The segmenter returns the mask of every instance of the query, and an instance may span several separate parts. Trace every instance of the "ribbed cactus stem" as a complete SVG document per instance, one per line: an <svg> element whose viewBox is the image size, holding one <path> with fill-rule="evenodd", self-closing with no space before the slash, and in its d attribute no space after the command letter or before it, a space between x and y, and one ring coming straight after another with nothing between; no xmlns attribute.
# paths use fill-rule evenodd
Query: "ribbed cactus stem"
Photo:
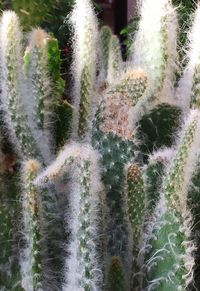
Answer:
<svg viewBox="0 0 200 291"><path fill-rule="evenodd" d="M164 190L168 208L177 209L181 210L186 209L187 192L188 190L190 180L196 164L196 158L198 154L198 149L199 137L198 139L199 131L199 117L200 115L198 110L193 110L191 112L182 135L180 139L180 144L178 148L177 152L172 163L171 164L170 168L163 185Z"/></svg>
<svg viewBox="0 0 200 291"><path fill-rule="evenodd" d="M161 194L161 198L155 211L155 215L152 227L153 231L149 238L148 247L150 251L146 265L148 284L148 290L167 290L167 288L174 290L185 290L193 279L193 272L194 260L192 256L194 250L194 246L190 239L191 226L190 225L190 214L187 208L187 192L191 182L192 175L195 170L196 164L196 156L199 152L200 141L199 136L200 123L199 120L200 114L197 110L191 112L181 134L177 151L173 159L168 168L166 176L163 182L163 191Z"/></svg>
<svg viewBox="0 0 200 291"><path fill-rule="evenodd" d="M144 93L147 87L148 83L148 79L146 73L145 73L141 70L129 70L121 76L121 79L118 85L116 85L115 90L118 92L120 92L127 95L130 99L132 102L132 106L134 106Z"/></svg>
<svg viewBox="0 0 200 291"><path fill-rule="evenodd" d="M158 202L160 198L160 190L162 182L162 178L165 172L165 169L167 165L171 160L173 156L174 152L173 150L169 149L165 149L153 153L149 158L148 164L144 167L143 172L144 186L146 201L147 205L145 213L147 224L151 217Z"/></svg>
<svg viewBox="0 0 200 291"><path fill-rule="evenodd" d="M172 5L171 0L156 0L152 6L152 0L143 0L141 5L140 12L141 17L138 30L135 41L133 45L133 51L132 60L134 65L144 70L147 74L149 78L149 86L151 98L155 99L160 97L165 98L169 98L169 94L175 78L177 55L176 46L177 26L178 22L176 13ZM162 94L158 97L158 93L162 90Z"/></svg>
<svg viewBox="0 0 200 291"><path fill-rule="evenodd" d="M189 34L189 48L187 56L188 60L189 60L184 72L182 79L181 78L177 92L177 94L180 100L180 102L184 108L188 109L189 107L190 106L194 108L199 108L200 104L200 92L199 88L200 76L200 41L198 35L200 27L200 5L198 4L196 11L194 14L193 24L191 30Z"/></svg>
<svg viewBox="0 0 200 291"><path fill-rule="evenodd" d="M101 79L102 77L104 81L105 80L107 79L108 69L109 50L109 46L111 35L112 37L112 32L109 26L104 25L104 26L101 27L100 32L100 46L101 50L100 54L101 58L101 73L100 71Z"/></svg>
<svg viewBox="0 0 200 291"><path fill-rule="evenodd" d="M125 279L125 275L124 271L123 266L119 257L114 256L114 257L111 258L110 264L108 272L108 276L107 280L108 282L107 284L108 286L106 290L111 291L123 291L127 290Z"/></svg>
<svg viewBox="0 0 200 291"><path fill-rule="evenodd" d="M73 43L73 59L72 70L74 81L74 88L73 92L74 100L74 105L73 132L73 136L83 138L87 135L88 128L90 123L92 98L94 98L93 90L95 82L97 57L97 44L98 34L97 21L95 13L92 4L90 0L76 0L74 6L73 10L70 17L70 22L72 26L74 34Z"/></svg>
<svg viewBox="0 0 200 291"><path fill-rule="evenodd" d="M61 53L57 39L49 36L46 40L46 48L47 60L49 76L51 80L51 88L53 96L54 102L54 103L58 102L64 91L65 87L65 81L62 79L61 74L61 65L62 61L61 57Z"/></svg>
<svg viewBox="0 0 200 291"><path fill-rule="evenodd" d="M47 58L46 48L46 44L48 36L43 30L39 29L34 29L31 33L29 47L30 45L30 76L33 87L33 92L35 93L36 113L36 122L38 123L39 127L44 128L50 125L49 117L50 117L52 106L51 97L52 99L51 93L50 78L49 78Z"/></svg>
<svg viewBox="0 0 200 291"><path fill-rule="evenodd" d="M73 144L66 145L64 149L58 156L56 161L36 179L35 183L46 183L54 180L65 173L66 171L73 172L73 178L69 200L70 208L70 218L71 239L68 248L69 255L66 260L66 271L64 275L66 282L63 287L63 291L68 290L82 290L80 291L97 290L102 287L103 277L101 262L102 250L101 248L101 255L98 251L101 243L102 216L102 208L104 204L104 198L100 178L97 153L92 149L90 145L71 143Z"/></svg>
<svg viewBox="0 0 200 291"><path fill-rule="evenodd" d="M132 226L133 234L133 246L134 252L133 250L134 255L137 255L138 250L139 246L139 242L141 237L142 227L144 220L145 198L144 188L144 184L142 174L142 172L137 164L131 164L127 166L127 202L129 218L130 222Z"/></svg>
<svg viewBox="0 0 200 291"><path fill-rule="evenodd" d="M24 81L22 57L22 35L20 29L19 20L16 14L10 10L3 13L0 26L0 39L1 53L0 58L1 80L1 87L2 91L1 95L1 99L3 107L5 125L8 129L12 143L19 154L29 157L35 156L36 154L35 144L30 133L30 130L27 125L27 120L23 103L23 98L26 92Z"/></svg>
<svg viewBox="0 0 200 291"><path fill-rule="evenodd" d="M24 289L28 291L31 290L42 290L42 279L41 256L41 237L40 233L41 229L40 214L39 216L40 206L40 200L39 193L35 186L33 182L37 175L40 167L37 161L33 160L30 160L24 164L22 181L24 189L22 200L22 206L24 226L25 242L25 248L21 259L21 263L22 283Z"/></svg>
<svg viewBox="0 0 200 291"><path fill-rule="evenodd" d="M54 113L55 101L56 103L55 97L53 93L53 83L50 76L49 69L48 58L47 45L49 37L46 32L41 29L35 29L31 32L29 41L30 67L28 76L29 78L29 84L32 93L31 98L34 100L29 100L30 104L28 107L29 114L33 123L42 131L45 138L45 143L47 143L49 147L54 148L53 130L54 120L55 118ZM40 141L37 142L40 144ZM42 146L39 147L42 148Z"/></svg>
<svg viewBox="0 0 200 291"><path fill-rule="evenodd" d="M115 83L117 81L121 74L122 66L122 59L120 43L118 38L116 35L112 35L110 39L109 45L109 49L108 68L108 73L107 80L109 84Z"/></svg>

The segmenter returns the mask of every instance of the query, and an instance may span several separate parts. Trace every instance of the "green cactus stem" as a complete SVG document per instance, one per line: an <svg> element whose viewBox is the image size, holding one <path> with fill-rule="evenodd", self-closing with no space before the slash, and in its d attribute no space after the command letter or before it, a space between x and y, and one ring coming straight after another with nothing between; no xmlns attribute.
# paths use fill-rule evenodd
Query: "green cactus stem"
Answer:
<svg viewBox="0 0 200 291"><path fill-rule="evenodd" d="M181 136L177 151L169 167L165 178L163 182L163 190L160 200L156 209L152 228L152 232L149 237L147 248L149 250L148 257L146 261L147 282L149 290L185 290L193 279L193 275L194 257L193 259L194 244L190 240L191 226L190 220L191 216L187 206L187 194L191 181L192 175L195 170L196 164L196 154L200 145L199 136L199 111L192 111L184 128Z"/></svg>
<svg viewBox="0 0 200 291"><path fill-rule="evenodd" d="M5 126L8 130L12 142L19 155L28 157L32 157L36 156L37 152L35 143L30 132L30 129L27 124L27 117L25 113L25 109L23 103L26 93L27 93L25 88L23 71L22 58L21 51L22 53L22 35L20 29L19 20L16 14L11 11L4 11L1 21L1 65L1 70L2 86L1 101L3 105L4 118Z"/></svg>
<svg viewBox="0 0 200 291"><path fill-rule="evenodd" d="M141 235L144 219L145 199L144 186L144 182L142 176L142 172L137 164L129 164L126 171L127 173L127 202L129 218L130 222L132 226L133 234L133 252L135 256L136 256L138 252Z"/></svg>
<svg viewBox="0 0 200 291"><path fill-rule="evenodd" d="M103 282L103 275L101 262L102 258L102 245L101 248L101 252L99 253L100 246L102 241L102 216L104 204L104 199L103 190L100 179L97 153L92 149L90 145L72 143L65 146L64 150L60 153L55 162L51 165L36 179L35 183L39 185L55 181L66 172L70 172L74 170L71 189L69 200L70 208L70 219L72 223L70 227L71 231L71 236L69 244L67 248L70 255L66 258L66 267L64 276L66 281L63 287L63 290L79 290L87 291L102 287Z"/></svg>
<svg viewBox="0 0 200 291"><path fill-rule="evenodd" d="M165 174L165 169L167 165L173 157L174 151L170 149L165 149L154 153L149 157L148 163L143 169L144 188L145 192L146 202L147 203L145 213L147 224L151 217L160 198L160 187L161 189L163 175Z"/></svg>
<svg viewBox="0 0 200 291"><path fill-rule="evenodd" d="M112 32L109 26L104 25L104 26L101 27L100 32L100 38L101 54L101 58L102 66L100 74L102 79L106 80L107 79L108 69L109 50L109 46L111 35L112 37Z"/></svg>
<svg viewBox="0 0 200 291"><path fill-rule="evenodd" d="M74 34L73 41L73 59L72 70L74 82L74 86L73 95L74 99L73 130L73 135L76 139L78 137L83 139L87 136L90 125L90 121L92 110L91 106L94 96L93 92L96 78L97 52L98 30L97 23L97 19L93 9L93 6L90 0L75 0L74 7L70 17L70 22L72 26Z"/></svg>
<svg viewBox="0 0 200 291"><path fill-rule="evenodd" d="M125 280L125 276L123 266L121 262L119 257L113 256L111 259L111 260L108 272L108 279L107 277L108 284L107 282L108 288L105 290L110 291L126 291L127 289L126 283Z"/></svg>
<svg viewBox="0 0 200 291"><path fill-rule="evenodd" d="M32 290L40 290L43 288L42 285L41 245L41 236L40 209L40 200L39 193L33 183L33 182L37 175L40 165L34 160L30 160L27 162L25 162L23 170L23 179L22 179L24 190L22 200L23 222L24 220L25 247L21 261L22 284L24 289L28 290L29 287Z"/></svg>
<svg viewBox="0 0 200 291"><path fill-rule="evenodd" d="M146 0L141 3L140 14L141 15L138 30L133 47L133 53L132 60L134 65L139 67L145 71L149 77L149 81L150 97L154 99L159 98L169 98L169 84L173 85L175 78L176 68L176 64L178 56L175 39L177 38L177 33L178 21L176 12L170 0L156 0L153 6L151 0ZM160 95L158 93L162 91ZM152 94L155 96L150 96Z"/></svg>
<svg viewBox="0 0 200 291"><path fill-rule="evenodd" d="M110 39L109 46L109 50L108 69L107 80L109 84L115 83L121 75L122 67L122 58L120 44L118 37L116 35L112 35Z"/></svg>
<svg viewBox="0 0 200 291"><path fill-rule="evenodd" d="M19 237L18 232L19 230L16 224L19 218L19 208L18 197L16 197L17 185L17 181L16 174L12 168L13 165L11 156L3 155L5 156L1 156L0 187L0 222L1 220L0 237L1 252L0 255L0 290L22 291L21 282L20 270L19 265L19 245L18 247ZM9 169L8 166L12 166Z"/></svg>

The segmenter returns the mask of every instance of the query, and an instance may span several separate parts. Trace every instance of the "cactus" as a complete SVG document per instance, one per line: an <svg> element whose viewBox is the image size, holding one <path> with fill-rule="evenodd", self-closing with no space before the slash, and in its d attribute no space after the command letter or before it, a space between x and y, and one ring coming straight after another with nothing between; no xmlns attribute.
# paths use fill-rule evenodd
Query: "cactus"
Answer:
<svg viewBox="0 0 200 291"><path fill-rule="evenodd" d="M22 286L26 290L40 290L43 288L42 285L41 246L41 228L39 215L40 211L40 199L39 194L34 185L33 182L38 172L40 165L34 160L30 160L27 162L25 162L23 169L23 177L22 181L24 189L22 200L23 217L24 225L25 247L21 260Z"/></svg>
<svg viewBox="0 0 200 291"><path fill-rule="evenodd" d="M200 6L198 5L193 17L193 24L191 30L188 34L189 42L189 49L187 54L187 58L188 62L178 86L177 92L177 96L179 100L180 104L183 108L188 110L189 106L196 108L200 107L199 106L199 91L198 87L199 81L199 68L200 48L199 41L198 37L197 37L200 25Z"/></svg>
<svg viewBox="0 0 200 291"><path fill-rule="evenodd" d="M21 280L19 264L19 260L18 237L17 233L18 229L15 223L18 218L19 214L19 204L16 196L17 186L17 181L16 174L12 169L11 163L7 163L9 156L1 152L1 164L0 179L1 183L0 192L0 219L1 223L0 234L0 242L2 250L0 256L0 286L2 290L11 290L22 291L21 284ZM11 165L11 168L8 168L7 165Z"/></svg>
<svg viewBox="0 0 200 291"><path fill-rule="evenodd" d="M109 50L109 45L112 34L110 27L105 25L101 27L100 32L100 47L101 51L100 54L101 58L100 63L101 61L100 75L101 79L105 80L107 79L108 71Z"/></svg>
<svg viewBox="0 0 200 291"><path fill-rule="evenodd" d="M94 290L102 285L103 280L102 267L99 259L95 242L101 234L97 231L101 228L102 218L97 215L102 211L98 209L103 206L103 190L100 179L98 165L98 157L96 153L89 145L70 144L65 146L64 150L59 155L56 161L37 178L35 182L37 184L46 183L55 180L67 170L72 163L75 163L75 170L76 176L74 176L72 184L74 189L70 195L70 206L71 210L70 219L72 221L71 230L71 241L69 245L69 250L70 256L66 262L66 282L62 290Z"/></svg>
<svg viewBox="0 0 200 291"><path fill-rule="evenodd" d="M74 32L74 36L73 49L74 59L72 67L72 71L74 79L74 89L73 93L74 101L73 133L74 136L78 136L83 139L86 135L87 130L89 126L89 121L91 114L92 109L91 107L93 95L93 91L95 83L96 68L97 56L97 43L98 33L97 22L95 14L93 10L92 5L90 0L76 0L74 6L73 10L70 17L70 21L72 25Z"/></svg>
<svg viewBox="0 0 200 291"><path fill-rule="evenodd" d="M147 224L152 215L159 200L160 196L160 190L162 182L162 178L165 173L165 169L171 158L173 157L174 151L166 148L165 150L155 152L149 157L148 164L144 166L143 173L144 187L146 202L146 207L145 212L146 220Z"/></svg>
<svg viewBox="0 0 200 291"><path fill-rule="evenodd" d="M187 193L196 164L196 156L199 144L199 111L192 111L186 123L181 136L179 145L176 154L169 167L165 178L163 182L163 191L155 213L152 229L152 234L149 235L149 240L147 244L150 248L146 262L148 289L153 290L157 290L169 288L173 290L185 290L193 279L192 272L194 261L192 254L194 247L193 242L189 241L190 237L190 213L187 207ZM188 164L191 167L188 172Z"/></svg>
<svg viewBox="0 0 200 291"><path fill-rule="evenodd" d="M156 0L153 6L151 0L142 1L140 12L141 14L141 19L139 23L139 27L133 47L132 61L135 66L138 66L148 74L149 78L150 96L152 99L161 98L169 98L168 94L170 93L170 86L172 86L175 79L177 56L176 43L178 22L176 12L173 7L170 0ZM157 93L161 92L160 97Z"/></svg>
<svg viewBox="0 0 200 291"><path fill-rule="evenodd" d="M121 46L119 40L106 25L99 29L92 0L75 0L72 12L65 18L72 29L72 90L68 92L61 75L61 55L57 41L48 28L48 33L40 28L32 29L28 38L21 32L17 15L11 11L3 12L0 24L0 73L1 77L0 116L0 218L1 222L0 231L0 289L20 291L45 290L81 291L178 290L191 290L199 288L199 192L199 148L200 144L199 79L199 61L200 43L198 39L199 17L199 4L194 15L193 26L189 32L189 49L187 53L187 65L183 72L177 57L176 37L177 33L177 23L176 8L172 6L172 0L140 0L140 20L132 47L131 59L122 63ZM182 129L183 119L187 119ZM174 85L178 84L177 92Z"/></svg>
<svg viewBox="0 0 200 291"><path fill-rule="evenodd" d="M132 102L132 106L134 106L143 95L147 87L148 83L148 79L146 74L141 70L127 70L122 76L120 81L118 85L117 83L115 90L124 94L127 94L130 99Z"/></svg>
<svg viewBox="0 0 200 291"><path fill-rule="evenodd" d="M26 115L24 113L23 98L26 93L26 89L24 87L24 78L22 70L22 35L20 29L18 16L12 11L8 11L3 14L1 21L0 38L1 36L1 74L2 80L1 89L2 87L1 101L3 105L4 120L6 128L8 129L10 136L16 150L20 156L26 155L27 157L36 156L36 148L35 143L30 133L30 129L28 128Z"/></svg>
<svg viewBox="0 0 200 291"><path fill-rule="evenodd" d="M127 166L127 195L128 195L127 199L129 218L133 231L133 254L136 255L138 254L140 240L141 236L141 232L143 227L144 217L145 203L144 182L143 183L142 173L138 165L134 164L131 164Z"/></svg>
<svg viewBox="0 0 200 291"><path fill-rule="evenodd" d="M146 114L139 120L136 135L136 137L139 141L138 148L139 146L140 151L144 153L144 154L151 153L155 150L164 147L170 147L174 142L175 136L180 126L182 110L178 107L169 105L165 103L161 103L148 113ZM144 157L145 159L145 154Z"/></svg>
<svg viewBox="0 0 200 291"><path fill-rule="evenodd" d="M110 39L109 45L109 49L108 66L108 74L107 79L108 83L113 84L120 76L122 68L122 57L121 53L120 44L118 37L114 35L112 35Z"/></svg>
<svg viewBox="0 0 200 291"><path fill-rule="evenodd" d="M42 29L36 29L31 32L30 39L29 47L30 53L30 60L29 81L29 86L32 87L32 92L34 92L32 97L35 102L35 108L32 108L32 120L36 123L38 127L42 129L47 140L48 144L52 146L54 142L52 139L52 131L53 115L55 103L55 97L53 94L51 87L51 80L49 75L48 66L47 51L46 44L48 41L48 36Z"/></svg>
<svg viewBox="0 0 200 291"><path fill-rule="evenodd" d="M108 273L108 277L107 282L108 280L108 286L107 290L110 291L123 291L127 290L125 281L125 277L123 267L121 262L119 258L117 257L112 257L111 260Z"/></svg>

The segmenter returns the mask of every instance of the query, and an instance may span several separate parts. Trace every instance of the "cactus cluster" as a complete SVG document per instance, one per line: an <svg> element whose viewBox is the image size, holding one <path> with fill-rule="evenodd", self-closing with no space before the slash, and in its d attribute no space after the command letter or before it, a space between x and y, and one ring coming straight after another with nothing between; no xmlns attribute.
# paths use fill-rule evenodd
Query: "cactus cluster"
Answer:
<svg viewBox="0 0 200 291"><path fill-rule="evenodd" d="M200 43L199 39L200 23L200 5L196 5L188 35L187 64L178 61L179 50L177 39L178 29L177 10L170 0L141 0L139 7L140 20L128 60L123 60L119 39L108 26L99 26L92 0L75 0L72 12L65 19L71 27L72 34L71 95L72 102L63 99L65 84L60 72L61 60L58 42L53 35L39 28L25 34L21 30L19 17L13 11L3 11L0 23L0 210L0 291L137 291L200 290L200 240L199 236L200 198L200 101Z"/></svg>

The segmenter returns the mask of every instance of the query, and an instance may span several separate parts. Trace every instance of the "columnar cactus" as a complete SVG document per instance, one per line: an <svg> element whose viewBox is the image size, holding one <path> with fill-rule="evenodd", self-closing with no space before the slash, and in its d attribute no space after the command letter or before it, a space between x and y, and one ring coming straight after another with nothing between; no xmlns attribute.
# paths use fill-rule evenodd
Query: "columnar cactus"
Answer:
<svg viewBox="0 0 200 291"><path fill-rule="evenodd" d="M104 205L103 189L100 180L98 164L98 156L94 150L89 145L85 144L80 145L72 143L72 144L67 145L57 158L57 160L38 177L35 182L37 184L46 183L55 180L67 170L70 170L69 166L74 164L74 173L72 178L72 182L69 205L70 203L70 209L69 218L71 222L71 238L68 249L69 253L69 258L66 259L66 271L65 276L66 282L63 287L63 290L97 290L98 288L102 288L103 281L103 277L101 261L100 259L101 255L98 251L98 238L103 234L98 231L102 229L103 220L98 214L102 213L101 209Z"/></svg>
<svg viewBox="0 0 200 291"><path fill-rule="evenodd" d="M30 160L24 164L22 177L23 193L22 199L23 219L24 227L25 245L21 259L22 286L26 290L43 290L42 281L42 276L41 253L41 230L40 219L39 215L41 206L40 203L40 195L33 183L34 179L35 179L40 167L37 161L33 160Z"/></svg>
<svg viewBox="0 0 200 291"><path fill-rule="evenodd" d="M0 227L0 289L20 291L52 290L75 291L185 290L199 287L199 247L195 248L195 240L198 246L200 177L199 165L200 153L199 70L200 44L198 35L200 14L198 4L191 30L187 66L179 83L181 72L177 71L177 56L176 45L177 23L176 10L172 5L172 0L140 0L140 20L132 48L132 59L122 63L119 40L106 25L99 30L92 0L75 0L71 14L66 18L72 29L72 64L71 69L73 84L70 97L60 73L61 63L58 41L39 28L31 30L27 50L23 46L23 35L20 31L19 20L15 13L10 11L4 12L0 24L0 73L1 77L0 112ZM175 96L174 80L180 85ZM187 121L181 131L180 125L187 116ZM57 149L64 145L54 160ZM44 169L39 173L39 162Z"/></svg>
<svg viewBox="0 0 200 291"><path fill-rule="evenodd" d="M97 46L98 32L96 16L93 10L92 4L90 0L76 0L74 6L70 19L74 33L73 50L73 55L74 59L73 61L72 70L74 81L74 92L73 90L74 105L73 132L74 136L78 136L83 139L86 135L89 126L89 121L91 116L92 110L92 101L94 101L94 96L93 92L95 83L97 56Z"/></svg>
<svg viewBox="0 0 200 291"><path fill-rule="evenodd" d="M120 77L122 69L122 58L120 44L118 37L116 35L112 35L110 39L109 45L109 49L108 66L108 74L107 79L108 83L112 84L116 82L116 80Z"/></svg>
<svg viewBox="0 0 200 291"><path fill-rule="evenodd" d="M142 172L137 164L131 164L127 166L126 172L127 178L127 196L128 194L127 201L128 211L130 223L131 223L133 232L133 254L136 255L138 254L139 245L144 219L145 201L144 184L142 176Z"/></svg>
<svg viewBox="0 0 200 291"><path fill-rule="evenodd" d="M141 10L140 8L141 19L139 23L139 27L133 46L132 63L133 61L134 66L138 66L146 72L149 78L149 88L150 90L148 98L153 99L161 99L166 101L169 100L175 77L177 58L176 42L177 34L177 28L178 24L176 12L172 5L171 0L156 0L152 6L152 0L143 0L141 3Z"/></svg>
<svg viewBox="0 0 200 291"><path fill-rule="evenodd" d="M199 84L200 76L199 78L200 58L200 42L198 37L198 33L200 26L200 5L198 5L196 11L194 15L193 24L191 31L189 33L189 50L187 55L188 63L186 67L182 78L180 81L179 86L177 92L177 96L179 100L179 101L183 108L188 110L189 106L196 108L199 108L200 103L199 102Z"/></svg>
<svg viewBox="0 0 200 291"><path fill-rule="evenodd" d="M190 239L190 214L187 208L187 193L191 181L192 173L195 171L196 159L200 142L199 135L199 111L192 111L184 128L181 136L179 145L176 154L168 168L166 176L163 182L161 197L157 207L152 225L152 232L150 232L147 245L147 259L145 265L147 274L148 290L156 290L169 288L173 290L185 290L192 280L192 272L194 261L192 254L194 246Z"/></svg>
<svg viewBox="0 0 200 291"><path fill-rule="evenodd" d="M37 141L38 145L44 153L44 154L48 163L51 159L51 153L53 148L54 140L52 139L52 135L55 117L53 116L54 112L55 102L55 96L53 95L47 57L48 57L47 46L48 40L50 37L43 30L39 29L35 29L31 32L29 44L30 63L30 67L28 75L29 80L29 86L31 89L32 94L29 95L33 99L32 103L30 100L29 108L28 112L32 121L34 130L33 130L35 138L38 142ZM41 144L37 137L40 133L46 139L45 144L47 144L46 149L41 148L45 146ZM49 152L49 157L47 157L47 152Z"/></svg>
<svg viewBox="0 0 200 291"><path fill-rule="evenodd" d="M119 257L112 257L111 260L109 268L107 282L108 280L107 286L108 284L107 289L109 291L115 291L113 290L120 291L125 291L127 288L125 280L125 276L123 266L121 262Z"/></svg>
<svg viewBox="0 0 200 291"><path fill-rule="evenodd" d="M101 48L100 55L101 59L100 60L100 75L101 81L102 81L107 79L108 71L109 50L109 46L111 37L112 36L112 32L109 26L104 25L104 26L101 27L100 32L100 50Z"/></svg>
<svg viewBox="0 0 200 291"><path fill-rule="evenodd" d="M162 182L162 178L165 173L165 169L172 158L174 153L175 152L171 149L166 148L166 149L155 152L150 156L148 160L148 164L144 166L143 173L144 186L145 196L146 200L145 219L148 225L149 218L150 219L160 198L160 190Z"/></svg>
<svg viewBox="0 0 200 291"><path fill-rule="evenodd" d="M24 80L22 58L22 34L20 28L18 16L13 11L8 11L3 13L0 26L0 40L1 52L0 56L1 84L1 99L3 110L5 126L8 130L13 144L19 155L30 157L36 155L36 148L35 143L30 133L30 129L27 124L27 119L23 103L25 96L27 92L24 84Z"/></svg>

